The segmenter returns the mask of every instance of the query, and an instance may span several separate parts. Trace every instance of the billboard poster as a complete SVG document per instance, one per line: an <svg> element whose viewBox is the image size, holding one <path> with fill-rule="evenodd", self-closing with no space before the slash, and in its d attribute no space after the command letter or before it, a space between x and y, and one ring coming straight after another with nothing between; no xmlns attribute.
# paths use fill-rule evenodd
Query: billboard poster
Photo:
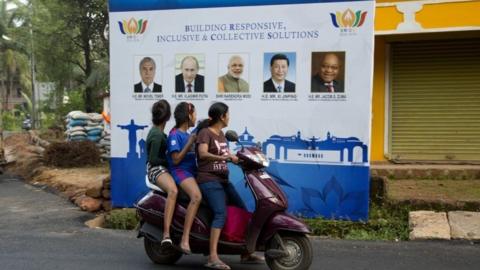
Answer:
<svg viewBox="0 0 480 270"><path fill-rule="evenodd" d="M201 1L110 0L110 33L112 157L112 202L114 206L123 207L132 206L147 190L145 185L146 163L145 139L151 126L151 105L158 100L166 99L173 108L183 100L195 104L198 119L205 119L210 105L218 100L229 105L230 121L227 129L236 130L243 145L259 145L271 161L267 170L281 186L289 200L289 212L307 217L317 217L362 220L368 219L369 177L369 154L372 94L374 1L290 1L282 0L246 1ZM242 174L238 167L230 165L230 179L249 207L254 209L253 200L242 179ZM172 119L165 129L166 134L175 123ZM154 82L147 85L142 81L148 76ZM239 150L238 144L230 144L232 151Z"/></svg>

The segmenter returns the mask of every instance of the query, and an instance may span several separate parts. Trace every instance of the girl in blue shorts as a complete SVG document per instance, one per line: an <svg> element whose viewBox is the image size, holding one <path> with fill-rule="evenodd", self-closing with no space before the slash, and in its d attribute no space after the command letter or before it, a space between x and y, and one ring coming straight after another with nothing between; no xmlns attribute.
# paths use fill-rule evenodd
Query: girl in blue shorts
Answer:
<svg viewBox="0 0 480 270"><path fill-rule="evenodd" d="M191 227L202 198L201 193L195 179L197 170L196 161L196 157L194 149L194 144L196 140L196 134L192 134L188 133L188 129L194 126L196 119L195 107L191 103L181 102L175 107L174 116L176 123L175 127L170 132L167 140L168 148L168 153L167 158L169 162L169 170L176 183L189 195L190 199L186 214L183 233L180 247L185 254L191 254L189 242L189 236Z"/></svg>

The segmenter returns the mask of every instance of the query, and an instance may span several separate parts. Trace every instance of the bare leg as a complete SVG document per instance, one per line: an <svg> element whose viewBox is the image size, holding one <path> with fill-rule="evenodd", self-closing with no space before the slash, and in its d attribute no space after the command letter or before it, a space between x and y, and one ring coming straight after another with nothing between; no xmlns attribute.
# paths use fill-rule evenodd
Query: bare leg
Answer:
<svg viewBox="0 0 480 270"><path fill-rule="evenodd" d="M190 202L187 208L186 216L185 218L184 229L180 246L183 249L189 251L190 249L189 240L189 236L193 222L194 218L196 214L202 198L200 190L194 178L187 178L180 183L180 187L187 193L190 198Z"/></svg>
<svg viewBox="0 0 480 270"><path fill-rule="evenodd" d="M209 247L210 253L209 258L209 262L213 262L220 261L220 257L219 259L218 254L217 248L221 232L221 229L219 228L213 228L211 229Z"/></svg>
<svg viewBox="0 0 480 270"><path fill-rule="evenodd" d="M177 187L173 179L169 173L163 173L157 177L157 181L156 182L158 186L168 194L165 206L164 215L164 228L163 234L164 238L166 237L170 237L170 225L171 225L177 197L178 191Z"/></svg>

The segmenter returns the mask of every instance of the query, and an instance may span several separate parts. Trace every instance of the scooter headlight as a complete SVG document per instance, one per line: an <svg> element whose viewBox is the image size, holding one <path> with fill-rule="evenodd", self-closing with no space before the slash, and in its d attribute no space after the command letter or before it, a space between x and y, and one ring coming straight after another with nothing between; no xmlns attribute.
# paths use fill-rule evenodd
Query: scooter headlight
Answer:
<svg viewBox="0 0 480 270"><path fill-rule="evenodd" d="M268 167L269 165L269 161L266 157L266 156L261 153L258 153L254 154L247 156L253 161L264 166L264 167Z"/></svg>

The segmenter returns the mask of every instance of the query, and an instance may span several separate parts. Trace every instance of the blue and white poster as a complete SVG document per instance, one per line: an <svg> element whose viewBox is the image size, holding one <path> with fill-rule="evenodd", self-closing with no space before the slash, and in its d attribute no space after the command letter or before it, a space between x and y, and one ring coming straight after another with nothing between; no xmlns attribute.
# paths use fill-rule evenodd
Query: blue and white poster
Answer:
<svg viewBox="0 0 480 270"><path fill-rule="evenodd" d="M236 130L245 145L260 145L270 160L269 172L289 197L289 212L303 216L358 220L366 220L368 216L369 180L369 146L370 142L374 25L374 1L289 1L285 0L243 1L206 1L110 0L111 106L112 140L112 202L114 206L130 206L147 191L144 181L146 170L145 139L152 124L150 110L153 103L160 99L167 99L173 108L181 101L190 101L196 106L198 119L207 118L208 107L214 102L220 101L229 105L230 121L228 129ZM238 168L231 167L231 180L249 207L253 207L251 195L245 188ZM174 125L172 119L167 125L166 132ZM238 145L230 145L233 151Z"/></svg>

